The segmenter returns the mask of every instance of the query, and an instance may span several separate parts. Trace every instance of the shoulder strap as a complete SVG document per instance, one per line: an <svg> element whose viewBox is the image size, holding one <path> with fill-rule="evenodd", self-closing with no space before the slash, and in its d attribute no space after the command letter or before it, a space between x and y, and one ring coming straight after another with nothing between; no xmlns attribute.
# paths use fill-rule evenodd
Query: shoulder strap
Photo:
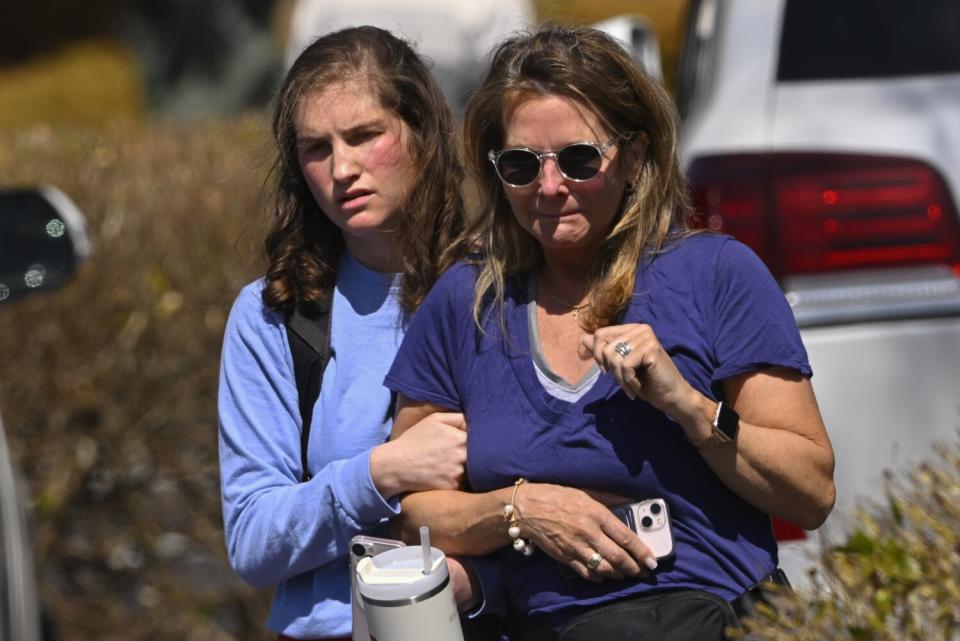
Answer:
<svg viewBox="0 0 960 641"><path fill-rule="evenodd" d="M301 419L301 481L306 482L312 477L307 460L307 450L314 406L319 395L323 374L332 354L330 333L331 325L331 303L329 299L325 299L316 306L316 314L309 316L304 315L298 301L292 312L287 315L285 323L293 361Z"/></svg>

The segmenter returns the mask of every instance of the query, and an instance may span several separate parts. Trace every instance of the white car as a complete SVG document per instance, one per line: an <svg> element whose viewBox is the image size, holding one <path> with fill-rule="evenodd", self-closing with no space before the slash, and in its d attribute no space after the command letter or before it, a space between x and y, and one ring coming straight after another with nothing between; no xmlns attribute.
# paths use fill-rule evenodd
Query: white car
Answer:
<svg viewBox="0 0 960 641"><path fill-rule="evenodd" d="M781 543L781 563L795 583L804 584L804 570L824 536L836 541L849 530L855 505L884 499L884 473L932 456L932 443L952 440L960 423L960 105L960 2L951 0L691 0L676 96L682 117L681 156L706 226L734 235L757 251L779 280L794 311L814 371L813 384L836 455L837 507L817 534L775 523Z"/></svg>

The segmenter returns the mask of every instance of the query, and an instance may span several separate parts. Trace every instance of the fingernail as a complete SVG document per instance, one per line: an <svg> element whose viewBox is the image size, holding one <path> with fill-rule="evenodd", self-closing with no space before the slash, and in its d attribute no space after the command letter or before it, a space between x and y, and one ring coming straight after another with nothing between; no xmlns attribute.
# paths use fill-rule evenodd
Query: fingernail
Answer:
<svg viewBox="0 0 960 641"><path fill-rule="evenodd" d="M649 557L645 559L645 565L652 571L656 569L658 565L656 560L653 557Z"/></svg>
<svg viewBox="0 0 960 641"><path fill-rule="evenodd" d="M625 391L625 392L629 399L632 401L636 400L636 396L632 391L626 390Z"/></svg>

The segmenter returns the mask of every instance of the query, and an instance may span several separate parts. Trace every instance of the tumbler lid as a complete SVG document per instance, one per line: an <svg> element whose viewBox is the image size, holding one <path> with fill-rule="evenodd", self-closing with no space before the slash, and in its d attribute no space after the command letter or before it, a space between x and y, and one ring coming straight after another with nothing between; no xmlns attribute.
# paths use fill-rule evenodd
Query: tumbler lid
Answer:
<svg viewBox="0 0 960 641"><path fill-rule="evenodd" d="M448 579L445 554L437 548L430 548L431 573L424 574L424 558L419 547L413 546L405 546L385 551L374 556L361 559L356 568L360 592L366 600L385 601L396 601L413 599L435 593L445 585Z"/></svg>

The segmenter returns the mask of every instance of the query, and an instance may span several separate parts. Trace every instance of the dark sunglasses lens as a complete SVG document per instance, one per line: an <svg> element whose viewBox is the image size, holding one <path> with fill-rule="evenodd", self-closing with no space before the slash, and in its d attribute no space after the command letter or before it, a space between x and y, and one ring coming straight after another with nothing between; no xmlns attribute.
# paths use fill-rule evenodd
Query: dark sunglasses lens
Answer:
<svg viewBox="0 0 960 641"><path fill-rule="evenodd" d="M527 185L536 179L540 170L540 161L536 154L525 150L516 149L506 151L498 157L497 166L501 179L509 184L521 186Z"/></svg>
<svg viewBox="0 0 960 641"><path fill-rule="evenodd" d="M557 155L558 164L563 173L569 178L577 180L587 180L593 178L600 170L602 163L602 156L599 150L591 145L577 144L563 148Z"/></svg>

